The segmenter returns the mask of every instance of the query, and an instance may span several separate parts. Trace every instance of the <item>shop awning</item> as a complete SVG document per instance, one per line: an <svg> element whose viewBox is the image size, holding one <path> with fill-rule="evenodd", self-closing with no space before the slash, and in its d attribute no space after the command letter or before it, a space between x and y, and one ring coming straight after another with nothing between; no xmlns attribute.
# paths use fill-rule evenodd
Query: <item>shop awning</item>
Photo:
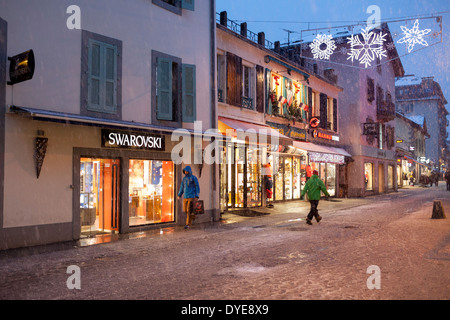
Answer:
<svg viewBox="0 0 450 320"><path fill-rule="evenodd" d="M286 146L292 145L293 139L281 134L276 130L266 125L258 124L222 117L219 116L218 120L219 132L225 135L230 132L226 130L231 130L233 135L239 140L240 136L245 139L251 137L255 138L258 143L261 142L259 138L263 138L265 142L272 144L278 144Z"/></svg>
<svg viewBox="0 0 450 320"><path fill-rule="evenodd" d="M34 120L54 122L66 124L77 125L91 126L105 128L113 128L127 130L139 130L156 132L164 134L170 134L174 132L174 130L183 129L178 132L181 134L199 134L199 133L191 129L169 127L163 126L159 126L131 121L127 121L97 118L75 114L65 113L39 109L15 106L10 106L9 112L28 116ZM216 133L218 134L202 132L200 134L222 138L222 134Z"/></svg>
<svg viewBox="0 0 450 320"><path fill-rule="evenodd" d="M341 164L345 163L345 157L352 157L348 152L341 148L318 145L313 143L308 142L294 141L293 146L297 148L305 151L309 153L311 163L312 162L320 162Z"/></svg>

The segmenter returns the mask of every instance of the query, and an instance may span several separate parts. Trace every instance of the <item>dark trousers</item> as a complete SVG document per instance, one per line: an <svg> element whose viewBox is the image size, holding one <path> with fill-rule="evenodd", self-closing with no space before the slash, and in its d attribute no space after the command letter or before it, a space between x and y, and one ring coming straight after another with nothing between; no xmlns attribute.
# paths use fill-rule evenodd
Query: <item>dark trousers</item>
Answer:
<svg viewBox="0 0 450 320"><path fill-rule="evenodd" d="M317 209L319 202L319 200L310 200L310 202L311 208L309 213L307 217L308 220L312 220L314 216L317 219L319 216L318 209Z"/></svg>
<svg viewBox="0 0 450 320"><path fill-rule="evenodd" d="M447 181L447 191L450 191L450 181Z"/></svg>

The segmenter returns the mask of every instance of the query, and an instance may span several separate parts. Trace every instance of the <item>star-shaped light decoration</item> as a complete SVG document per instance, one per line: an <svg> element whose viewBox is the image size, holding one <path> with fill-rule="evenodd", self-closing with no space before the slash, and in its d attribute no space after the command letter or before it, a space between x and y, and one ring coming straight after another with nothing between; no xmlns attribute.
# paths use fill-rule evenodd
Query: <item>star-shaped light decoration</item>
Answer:
<svg viewBox="0 0 450 320"><path fill-rule="evenodd" d="M404 36L400 39L399 39L397 43L407 43L408 45L408 53L412 53L411 52L416 44L420 44L424 46L428 46L428 43L422 38L426 35L431 32L431 29L429 29L419 30L419 21L417 18L412 29L409 29L405 26L401 26L402 31Z"/></svg>

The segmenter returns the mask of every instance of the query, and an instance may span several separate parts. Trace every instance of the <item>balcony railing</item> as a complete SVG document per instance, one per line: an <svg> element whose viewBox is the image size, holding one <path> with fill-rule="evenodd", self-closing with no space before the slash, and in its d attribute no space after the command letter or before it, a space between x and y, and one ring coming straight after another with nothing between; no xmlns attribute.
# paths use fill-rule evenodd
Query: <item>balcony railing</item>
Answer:
<svg viewBox="0 0 450 320"><path fill-rule="evenodd" d="M251 98L246 97L242 97L242 102L241 106L244 108L253 110L253 99Z"/></svg>

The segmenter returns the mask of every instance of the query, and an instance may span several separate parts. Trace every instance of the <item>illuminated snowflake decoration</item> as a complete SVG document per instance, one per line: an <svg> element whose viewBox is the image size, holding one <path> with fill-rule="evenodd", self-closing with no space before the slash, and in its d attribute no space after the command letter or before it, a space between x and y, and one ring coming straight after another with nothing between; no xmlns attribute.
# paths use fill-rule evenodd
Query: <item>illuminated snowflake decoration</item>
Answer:
<svg viewBox="0 0 450 320"><path fill-rule="evenodd" d="M336 41L332 40L332 35L326 35L318 34L317 36L310 45L311 51L313 53L314 59L324 59L329 60L330 57L333 53L336 48L335 42Z"/></svg>
<svg viewBox="0 0 450 320"><path fill-rule="evenodd" d="M419 30L419 23L418 19L417 19L414 24L413 28L409 30L406 26L401 26L402 31L404 36L400 39L399 39L397 43L407 43L408 45L408 53L412 53L411 52L416 44L420 44L424 46L428 46L428 43L422 38L426 35L431 32L431 29L429 29Z"/></svg>
<svg viewBox="0 0 450 320"><path fill-rule="evenodd" d="M351 59L352 61L356 60L360 62L360 64L364 64L366 69L376 58L387 57L383 44L384 43L386 34L382 34L381 30L379 34L369 30L371 28L362 29L361 35L363 39L361 42L360 35L352 36L348 38L351 48L347 60Z"/></svg>

